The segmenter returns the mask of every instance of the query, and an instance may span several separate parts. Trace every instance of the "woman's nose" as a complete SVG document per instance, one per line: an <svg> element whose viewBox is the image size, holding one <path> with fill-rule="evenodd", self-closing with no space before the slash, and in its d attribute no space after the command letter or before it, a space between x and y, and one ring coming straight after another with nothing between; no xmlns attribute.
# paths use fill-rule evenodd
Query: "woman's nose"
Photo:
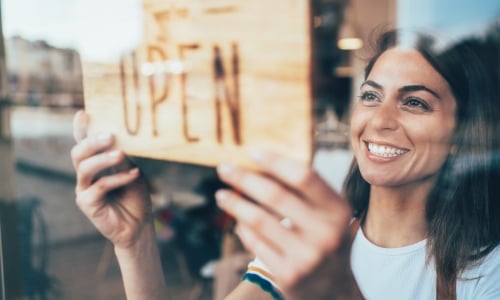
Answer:
<svg viewBox="0 0 500 300"><path fill-rule="evenodd" d="M384 101L374 108L373 114L370 120L370 124L377 130L394 130L398 128L398 111L396 105L390 101Z"/></svg>

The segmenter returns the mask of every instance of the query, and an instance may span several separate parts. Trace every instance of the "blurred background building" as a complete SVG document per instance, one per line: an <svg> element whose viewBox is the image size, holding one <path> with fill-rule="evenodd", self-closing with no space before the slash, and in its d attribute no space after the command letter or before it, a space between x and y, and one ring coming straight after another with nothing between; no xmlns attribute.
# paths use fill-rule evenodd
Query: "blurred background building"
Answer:
<svg viewBox="0 0 500 300"><path fill-rule="evenodd" d="M9 89L9 96L14 105L40 106L63 107L83 107L83 95L81 62L79 53L73 49L65 49L55 47L42 40L32 41L26 39L20 36L13 36L5 40L6 53L9 53L8 57L7 66Z"/></svg>

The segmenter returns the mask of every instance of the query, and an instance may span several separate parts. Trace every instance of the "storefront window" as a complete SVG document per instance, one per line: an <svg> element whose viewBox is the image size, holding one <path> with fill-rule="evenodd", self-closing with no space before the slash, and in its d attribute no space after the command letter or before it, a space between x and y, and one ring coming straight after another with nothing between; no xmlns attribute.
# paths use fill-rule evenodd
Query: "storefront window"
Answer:
<svg viewBox="0 0 500 300"><path fill-rule="evenodd" d="M173 293L172 299L218 299L237 283L252 255L245 250L233 233L232 219L215 206L214 192L224 185L217 177L214 167L217 162L239 160L242 147L264 145L310 162L333 188L340 189L350 166L352 155L348 138L350 109L358 94L373 33L382 28L398 28L430 32L446 41L456 41L472 35L490 35L498 40L500 35L500 2L496 0L475 1L395 0L366 1L326 0L235 1L113 0L0 0L3 43L0 47L0 290L0 299L32 298L38 296L44 299L125 299L125 292L112 244L103 238L75 204L76 173L69 154L75 143L72 126L73 114L82 109L107 111L110 119L100 117L102 129L145 138L123 142L134 150L153 145L155 149L131 154L132 161L140 167L151 185L154 222L166 280ZM227 268L229 275L216 271L215 266L229 255L240 254ZM171 156L158 157L169 137L183 142L177 145L168 144ZM340 38L349 35L356 42L353 47L338 46ZM120 111L108 107L118 98ZM198 144L201 149L181 148ZM175 111L163 108L169 104ZM174 124L171 131L165 124Z"/></svg>

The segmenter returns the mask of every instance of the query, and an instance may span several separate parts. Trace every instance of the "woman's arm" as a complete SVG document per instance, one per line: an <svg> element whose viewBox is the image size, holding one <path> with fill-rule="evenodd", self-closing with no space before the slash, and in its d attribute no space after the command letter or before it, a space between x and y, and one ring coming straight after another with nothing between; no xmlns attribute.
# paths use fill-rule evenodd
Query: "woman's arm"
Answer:
<svg viewBox="0 0 500 300"><path fill-rule="evenodd" d="M250 282L246 281L241 281L238 285L224 300L274 300L269 294L265 292L258 286Z"/></svg>
<svg viewBox="0 0 500 300"><path fill-rule="evenodd" d="M140 237L134 245L128 248L115 247L115 253L120 266L125 289L128 300L138 299L139 300L145 299L152 300L163 300L167 299L167 289L158 248L156 243L154 231L152 225L145 227Z"/></svg>

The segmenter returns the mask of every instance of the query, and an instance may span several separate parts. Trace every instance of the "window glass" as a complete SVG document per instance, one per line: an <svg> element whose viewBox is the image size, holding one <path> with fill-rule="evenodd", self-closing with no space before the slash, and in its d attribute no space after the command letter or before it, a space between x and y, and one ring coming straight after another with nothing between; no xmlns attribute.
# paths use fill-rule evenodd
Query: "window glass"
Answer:
<svg viewBox="0 0 500 300"><path fill-rule="evenodd" d="M149 34L168 39L169 33L180 39L205 35L204 28L194 28L181 24L171 33L167 25L170 10L180 5L198 13L202 11L214 15L210 22L218 23L217 14L229 14L238 11L238 1L228 0L184 1L158 0L0 0L4 51L0 51L0 115L0 293L5 286L6 298L43 296L52 299L124 299L125 294L119 267L111 244L103 238L75 204L75 173L70 156L74 144L72 120L75 113L84 107L84 76L91 76L104 91L107 87L108 62L118 66L124 54L133 52ZM375 1L353 0L295 0L281 2L293 12L310 8L310 22L298 31L309 38L306 46L307 66L291 58L290 66L283 66L283 78L306 76L313 117L314 167L333 188L341 189L352 158L348 137L350 107L358 95L372 34L376 28L399 28L429 31L448 40L457 40L471 35L500 34L500 0L383 0ZM245 251L232 231L232 220L215 206L214 191L223 186L212 167L136 157L133 161L138 164L149 179L154 207L154 223L168 285L174 287L172 299L187 299L198 293L198 299L217 299L237 283L252 255ZM275 76L274 67L265 64L258 79L245 75L238 77L247 84L242 88L273 91L282 78ZM267 24L255 24L257 29L239 33L241 38L259 36L259 31L276 28L276 40L294 39L287 26L278 26L282 16L275 6L276 16ZM227 42L224 56L217 61L236 72L255 63L239 64L252 49L233 47ZM156 31L145 28L144 10L153 7L164 8L164 13L155 15ZM337 41L347 33L360 37L360 49L341 49ZM224 252L242 254L230 263L226 273L216 272L215 263L222 261ZM300 50L289 46L276 59L288 59ZM82 69L90 63L96 72L83 74ZM255 19L264 11L269 11L267 6L255 10ZM192 94L196 96L196 80L189 82ZM175 10L178 18L186 17L186 10ZM205 76L213 77L209 64L203 71ZM195 57L208 60L216 51ZM211 35L224 37L225 31L221 30ZM238 55L230 56L229 49L238 50ZM292 98L294 93L287 91L283 94ZM202 10L208 4L217 8ZM229 29L232 24L218 24ZM269 114L280 115L278 110ZM258 112L269 113L265 108ZM349 32L345 25L352 25ZM257 85L259 79L265 83Z"/></svg>

